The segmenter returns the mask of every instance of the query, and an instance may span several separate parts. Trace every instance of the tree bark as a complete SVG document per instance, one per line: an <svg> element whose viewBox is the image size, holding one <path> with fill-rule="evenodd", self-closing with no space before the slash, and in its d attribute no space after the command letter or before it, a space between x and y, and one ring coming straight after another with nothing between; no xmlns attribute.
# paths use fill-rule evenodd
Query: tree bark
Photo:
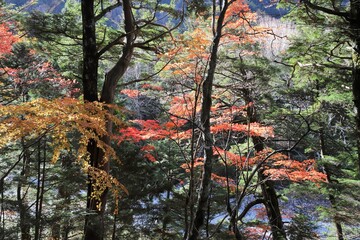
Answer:
<svg viewBox="0 0 360 240"><path fill-rule="evenodd" d="M265 205L267 214L271 228L273 239L276 240L286 239L286 235L284 230L282 218L278 202L278 200L276 192L273 181L267 180L263 173L263 169L260 169L258 175L259 180L261 183L262 194L265 201Z"/></svg>
<svg viewBox="0 0 360 240"><path fill-rule="evenodd" d="M344 240L343 232L341 222L337 219L336 214L337 207L336 206L336 200L334 195L330 193L329 194L329 199L331 206L335 211L335 214L333 218L334 223L337 231L338 239L339 240ZM320 144L321 154L321 158L324 158L324 155L327 155L326 147L325 145L324 130L322 129L320 129ZM328 182L331 184L333 181L332 177L331 176L331 169L328 164L325 164L324 166Z"/></svg>
<svg viewBox="0 0 360 240"><path fill-rule="evenodd" d="M0 179L0 192L1 196L0 205L1 205L0 209L0 239L3 240L5 239L5 224L4 217L5 215L4 210L5 212L4 205L4 180L2 179Z"/></svg>
<svg viewBox="0 0 360 240"><path fill-rule="evenodd" d="M81 2L83 25L83 82L84 100L89 102L98 101L98 91L97 87L98 79L98 71L99 57L97 49L96 36L96 20L94 8L94 0L82 0ZM113 103L116 87L119 80L126 71L130 63L133 53L135 36L135 25L130 0L122 0L122 6L124 17L126 36L127 41L123 49L123 53L115 65L106 75L100 98L100 101L109 104ZM93 186L95 180L89 176L87 205L87 209L89 213L86 217L84 230L85 240L101 240L104 236L104 225L103 220L105 208L107 200L107 189L102 193L99 201L90 197L94 191ZM104 153L98 148L95 140L90 140L87 149L90 154L90 166L108 173L110 168L109 162L104 162ZM112 134L112 122L108 121L106 127L108 135ZM110 140L109 136L100 138L103 142L110 145ZM101 208L97 208L100 204Z"/></svg>
<svg viewBox="0 0 360 240"><path fill-rule="evenodd" d="M28 178L30 155L25 145L24 140L22 140L22 145L23 151L24 153L22 157L23 159L23 163L22 170L20 174L20 178L18 182L17 191L17 201L19 210L20 224L21 240L31 240L31 236L30 232L31 228L31 217L29 212L29 208L28 204L26 200L27 195L27 191L23 194L22 188L23 190L23 184L27 182L27 178Z"/></svg>
<svg viewBox="0 0 360 240"><path fill-rule="evenodd" d="M95 19L94 4L94 0L82 0L81 3L82 18L83 36L83 65L82 74L83 88L84 100L89 102L98 101L98 91L97 87L98 79L98 60L97 51L96 32Z"/></svg>
<svg viewBox="0 0 360 240"><path fill-rule="evenodd" d="M45 181L45 170L46 162L45 164L46 148L46 143L44 140L43 157L44 157L42 160L41 149L42 151L41 144L41 140L39 140L38 145L38 161L37 168L38 166L37 172L38 170L37 180L37 184L36 203L35 230L34 239L37 240L41 239L42 229L42 210L44 193Z"/></svg>
<svg viewBox="0 0 360 240"><path fill-rule="evenodd" d="M352 73L353 91L354 103L356 110L356 128L357 126L356 132L357 138L358 160L358 176L360 179L360 2L357 0L350 0L350 19L351 37L354 43L353 50L353 69Z"/></svg>
<svg viewBox="0 0 360 240"><path fill-rule="evenodd" d="M272 235L274 240L286 239L286 235L283 224L282 217L280 209L276 192L273 181L268 180L263 173L264 168L260 168L258 175L258 179L260 183L264 202L268 218L269 224L271 227ZM246 105L249 105L247 109L247 113L250 123L259 122L254 105L250 106L250 103L253 103L254 101L248 89L243 89L243 92ZM252 136L252 138L255 150L257 152L263 151L265 147L263 142L263 138L255 136Z"/></svg>
<svg viewBox="0 0 360 240"><path fill-rule="evenodd" d="M94 2L93 0L82 0L81 3L83 34L83 64L82 75L83 87L84 101L90 101L88 102L98 101L98 92L97 88L98 74L98 59L97 54L96 31L95 21ZM103 230L102 219L103 211L98 211L96 205L98 203L91 198L93 190L92 186L94 183L89 175L88 180L87 209L88 213L85 218L85 225L84 229L85 239L88 240L92 239L97 240L102 239L102 234ZM93 167L98 167L101 160L99 154L99 150L95 141L96 140L90 140L88 144L87 149L90 155L90 165ZM98 213L94 215L92 212Z"/></svg>
<svg viewBox="0 0 360 240"><path fill-rule="evenodd" d="M193 240L198 239L200 231L204 224L205 220L206 212L208 208L208 203L210 195L211 179L213 160L213 151L212 147L213 145L212 136L210 130L210 111L212 103L212 90L218 56L217 56L220 40L222 35L222 31L225 14L230 3L228 1L224 1L218 18L215 35L212 43L210 59L207 75L202 87L202 93L203 95L201 113L201 124L204 146L204 163L198 201L194 221L193 221L188 239Z"/></svg>

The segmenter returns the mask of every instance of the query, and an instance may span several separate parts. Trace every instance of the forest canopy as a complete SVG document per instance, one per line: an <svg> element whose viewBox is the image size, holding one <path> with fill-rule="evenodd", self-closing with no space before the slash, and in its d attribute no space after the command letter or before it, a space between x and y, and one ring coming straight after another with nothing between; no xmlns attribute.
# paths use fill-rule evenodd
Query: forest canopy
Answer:
<svg viewBox="0 0 360 240"><path fill-rule="evenodd" d="M357 239L360 235L360 179L360 2L355 0L345 1L263 1L229 0L207 1L179 0L157 1L118 0L0 1L0 239L83 239L87 240L122 239L275 239Z"/></svg>

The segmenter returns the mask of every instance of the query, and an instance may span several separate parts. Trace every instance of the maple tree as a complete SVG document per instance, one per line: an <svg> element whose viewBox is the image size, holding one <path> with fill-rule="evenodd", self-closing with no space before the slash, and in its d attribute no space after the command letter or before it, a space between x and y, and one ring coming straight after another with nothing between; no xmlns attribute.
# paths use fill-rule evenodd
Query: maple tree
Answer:
<svg viewBox="0 0 360 240"><path fill-rule="evenodd" d="M178 142L179 146L183 146L186 139L190 140L190 146L194 146L194 139L197 139L201 132L201 127L196 124L197 119L201 112L199 105L202 97L200 87L204 80L204 74L210 56L203 50L209 48L210 41L205 37L206 31L197 28L189 35L179 37L179 41L174 49L162 56L166 58L173 57L174 61L167 65L166 70L176 76L176 83L184 94L169 100L171 104L169 109L170 121L162 123L154 120L132 120L137 125L120 130L120 143L125 140L136 142L168 138ZM287 155L279 153L275 154L268 152L263 153L259 151L259 156L255 157L237 155L235 153L223 150L229 147L229 143L223 143L223 139L240 139L244 137L264 139L275 136L270 126L262 126L258 123L254 122L240 124L233 122L235 118L240 116L254 118L248 110L252 108L253 103L248 101L246 106L239 106L239 100L235 100L235 105L226 104L233 96L229 90L229 94L220 88L211 97L217 103L211 107L212 121L211 132L217 140L212 140L211 145L217 144L226 146L213 148L213 157L219 157L227 169L234 167L240 171L247 172L253 165L257 165L257 171L265 165L263 172L265 181L286 179L294 181L307 180L319 182L326 181L325 175L308 167L315 164L313 160L303 163L289 159ZM191 206L194 202L195 196L191 194L194 187L191 183L204 165L205 161L204 157L194 157L202 151L196 146L188 152L190 158L184 157L185 162L180 166L190 175L189 194L189 207L190 215L195 214ZM228 189L229 193L239 191L238 179L211 173L211 180ZM127 90L123 92L130 97L138 97L140 93L135 91ZM234 231L238 238L242 236L234 225ZM183 128L186 130L179 130L189 122L192 127ZM228 37L223 44L233 44ZM248 190L245 186L240 195L244 195ZM238 211L234 210L229 212L230 216ZM150 161L154 162L156 158L152 156ZM190 218L188 225L195 220ZM243 197L240 197L239 205ZM195 132L199 128L200 132Z"/></svg>
<svg viewBox="0 0 360 240"><path fill-rule="evenodd" d="M60 75L49 62L45 61L33 50L29 50L25 43L16 43L17 37L3 27L8 32L0 37L8 40L7 47L2 53L1 59L2 85L1 111L0 135L1 141L0 148L8 148L20 141L23 149L18 160L2 175L2 182L19 164L23 154L28 155L29 148L36 144L40 146L44 139L50 141L53 153L51 159L53 164L64 154L72 149L73 141L77 141L77 146L76 158L83 171L88 174L90 179L97 179L93 186L94 190L91 198L98 200L105 189L111 189L114 198L118 199L122 192L127 191L119 182L107 173L88 165L89 155L87 149L87 142L91 139L97 139L99 148L105 152L104 159L117 158L114 150L107 144L99 139L107 133L105 125L108 121L119 123L119 119L108 113L109 109L114 109L109 105L102 105L98 103L85 103L70 97L80 90L74 87L75 81L67 79ZM26 218L21 217L21 233L22 239L28 239L30 232ZM20 201L20 215L29 215L25 201ZM36 237L39 238L38 222L35 227ZM74 134L80 134L81 138L70 139ZM38 97L55 98L51 100ZM96 208L102 208L99 204ZM43 185L45 180L41 180ZM38 201L36 207L38 211Z"/></svg>
<svg viewBox="0 0 360 240"><path fill-rule="evenodd" d="M62 98L53 100L38 99L18 105L1 106L0 111L3 117L1 121L0 130L0 147L4 147L11 142L15 142L20 139L27 138L33 139L33 141L37 141L46 135L50 135L53 149L53 153L51 162L56 163L60 156L61 152L69 149L71 143L67 135L70 133L79 132L81 137L77 141L79 145L76 155L79 163L84 171L90 175L92 179L97 179L98 185L94 186L97 190L92 197L99 198L104 188L110 188L116 192L115 196L118 197L118 191L111 187L113 185L117 186L126 191L126 190L120 183L105 172L95 168L89 165L89 154L87 151L87 143L89 139L96 138L98 143L99 148L103 149L106 154L104 157L108 159L111 157L116 158L116 154L113 149L99 138L107 134L106 127L106 122L110 120L116 123L121 124L117 118L107 112L109 107L99 103L82 103L78 100L71 98Z"/></svg>

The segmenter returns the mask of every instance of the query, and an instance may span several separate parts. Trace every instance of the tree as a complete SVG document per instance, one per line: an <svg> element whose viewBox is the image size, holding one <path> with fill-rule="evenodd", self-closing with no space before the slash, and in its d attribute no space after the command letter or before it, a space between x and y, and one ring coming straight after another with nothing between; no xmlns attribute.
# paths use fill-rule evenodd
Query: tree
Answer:
<svg viewBox="0 0 360 240"><path fill-rule="evenodd" d="M86 1L81 1L82 28L82 37L79 37L75 22L78 19L72 8L69 15L56 14L51 16L37 13L33 14L30 23L30 34L38 36L41 41L52 41L68 47L72 47L81 43L83 56L81 71L81 79L83 87L84 99L87 102L103 102L112 103L114 100L116 85L127 69L130 64L133 54L135 48L154 51L158 51L157 47L151 44L160 40L169 33L179 24L170 23L174 26L170 27L155 23L159 11L165 19L168 10L172 15L179 15L179 11L161 5L156 1L148 3L142 7L145 11L139 13L133 14L133 6L138 5L129 1L120 2ZM88 201L88 210L97 212L99 216L89 214L86 219L85 230L86 239L102 238L104 233L102 223L106 201L107 189L105 188L102 196L99 200L94 198L94 194L97 182L89 174ZM90 165L98 168L100 172L107 174L109 170L109 163L105 153L97 147L95 140L90 140L88 148L90 155ZM121 10L124 21L123 29L117 29L113 26L107 25L106 21L108 15ZM115 53L121 55L104 77L99 76L100 67L103 67L105 62L112 58ZM101 93L98 97L98 83L103 79L104 81ZM106 129L111 132L113 124L109 121ZM110 143L110 139L104 135L103 140ZM61 39L56 35L59 34L70 41ZM39 46L49 49L47 44ZM76 31L70 31L70 25ZM96 224L94 228L90 226L92 223ZM75 5L74 1L68 1ZM94 220L88 220L93 216ZM154 13L151 9L155 9Z"/></svg>
<svg viewBox="0 0 360 240"><path fill-rule="evenodd" d="M141 27L137 26L133 12L132 1L125 0L122 3L118 2L104 7L101 3L100 13L95 16L95 1L82 1L81 3L83 34L83 72L82 76L84 100L91 102L98 101L110 104L114 102L115 91L118 81L124 74L129 66L132 59L135 47L145 47L150 43L170 32L166 27L156 35L151 37L143 42L137 42L135 41L138 36L138 32L141 31ZM97 38L96 23L107 13L120 6L122 7L124 22L124 33L118 36L98 51ZM92 215L88 215L85 224L85 239L103 239L103 230L104 228L101 223L106 203L107 190L104 191L100 199L95 199L91 197L94 191L93 185L97 183L93 179L89 179L88 196L87 208L91 211L98 211L100 219L91 219ZM99 99L98 96L98 72L99 60L101 56L117 45L119 45L119 41L124 38L126 39L121 55L110 70L106 74ZM98 148L95 141L91 140L88 145L88 150L90 153L90 165L107 173L109 172L109 163L108 159L104 158L104 152ZM106 128L108 133L112 133L112 123L108 122ZM142 27L153 24L153 19L155 19L155 12L151 21L146 21ZM106 137L102 139L110 145L110 138ZM150 7L152 4L156 8L158 3L153 4L149 3Z"/></svg>
<svg viewBox="0 0 360 240"><path fill-rule="evenodd" d="M351 42L352 50L352 88L354 100L354 104L357 110L360 106L359 102L360 95L359 84L360 80L359 67L359 48L360 40L359 35L360 23L360 4L356 1L350 1L348 5L343 5L341 2L332 4L328 4L324 2L314 3L312 1L306 0L300 6L304 12L308 14L310 20L320 20L319 23L314 23L319 25L322 24L329 24L326 20L322 19L323 14L326 15L335 16L338 21L345 23L348 27L348 31L345 32ZM356 115L357 132L358 140L360 135L360 121L359 112L358 109ZM358 169L360 169L360 160L358 160ZM360 148L358 142L358 150ZM360 156L360 153L357 154Z"/></svg>
<svg viewBox="0 0 360 240"><path fill-rule="evenodd" d="M239 136L248 134L252 138L257 138L261 141L255 146L264 147L261 139L272 135L269 127L263 127L253 120L250 125L236 122L236 118L241 118L245 110L249 109L248 117L255 118L252 112L253 99L245 92L258 84L254 82L249 84L248 74L237 76L235 70L228 69L228 73L236 75L231 77L225 70L219 71L219 75L230 79L225 87L221 85L222 81L217 79L215 91L211 95L216 103L211 108L212 121L211 129L214 157L213 167L216 166L211 175L211 192L206 209L207 213L205 218L206 236L211 236L211 218L217 209L211 213L209 209L222 208L212 204L217 198L221 199L218 191L217 184L227 189L227 202L226 207L229 211L228 215L231 216L231 229L238 238L243 237L237 225L254 205L265 203L264 199L258 199L245 207L244 211L238 214L238 209L243 202L245 194L251 193L250 184L258 170L264 166L263 182L272 180L281 179L287 176L294 181L301 179L324 181L324 175L306 171L307 164L314 164L314 161L309 161L303 164L290 160L285 164L286 156L271 154L267 156L259 150L259 156L254 160L243 157L226 150L235 142L241 141ZM183 181L187 182L186 186L187 194L185 205L185 226L187 230L195 218L195 210L193 206L196 199L196 192L199 187L197 183L204 164L202 144L198 141L199 133L198 116L201 112L198 106L200 100L203 96L199 89L209 58L205 51L210 42L206 29L197 26L193 31L177 36L178 42L175 48L164 56L169 57L175 56L166 68L174 79L171 85L173 90L172 94L177 94L172 100L164 101L171 103L169 113L170 121L162 124L158 121L150 120L132 120L137 125L122 130L120 141L126 140L139 142L149 140L157 140L165 138L175 139L183 154L185 163L180 166L189 174ZM237 49L229 43L238 43L237 38L231 38L235 33L226 31L223 35L227 49ZM137 90L121 91L131 98L139 98L143 93ZM251 165L259 163L255 171L248 176L247 164ZM279 166L288 167L292 164L303 167L298 169L280 170ZM230 204L230 199L236 190L237 200L234 205ZM244 187L240 185L239 177L250 178L245 180ZM241 44L246 44L246 35L240 35ZM154 164L163 160L148 156ZM256 67L249 67L249 72L255 75ZM235 177L231 173L235 168L240 174ZM242 98L246 98L244 106L238 106ZM271 222L275 233L278 229L275 222ZM272 193L272 201L277 201L276 193ZM274 219L282 218L278 208L278 212ZM244 83L235 83L244 77ZM273 204L270 200L266 201L267 206ZM241 68L247 65L241 61ZM240 26L239 21L233 25ZM189 146L184 143L187 138ZM228 54L224 56L232 60ZM230 64L226 61L227 69ZM282 237L279 232L277 238ZM247 82L249 89L245 88ZM241 14L245 13L237 9ZM249 55L255 53L250 51ZM245 11L246 8L239 8ZM236 7L240 5L231 5ZM249 45L254 43L250 41Z"/></svg>
<svg viewBox="0 0 360 240"><path fill-rule="evenodd" d="M356 99L357 92L356 81L356 67L351 56L353 49L348 48L348 44L356 46L356 33L351 30L342 34L338 34L343 28L338 25L344 21L353 30L353 19L359 18L347 10L354 9L355 5L339 6L335 4L331 6L321 3L314 4L307 0L291 16L298 22L310 23L310 26L302 26L297 28L301 33L296 39L292 41L292 46L289 50L287 59L291 59L288 63L293 66L292 81L294 91L307 92L308 99L302 98L302 104L295 103L301 111L306 110L312 120L311 127L316 135L316 140L320 145L312 147L315 151L319 151L320 161L328 177L329 200L333 208L331 211L339 239L344 239L344 228L352 217L340 217L344 212L339 209L339 201L343 201L339 189L345 189L336 183L338 178L355 178L348 173L357 168L353 163L354 157L352 149L356 145L351 139L352 123L351 97L349 93L353 91L353 98ZM340 125L343 130L343 135L351 141L343 141L344 138L336 136L338 134L336 130ZM349 16L342 19L340 15ZM344 154L349 156L344 159ZM355 49L354 55L358 54ZM326 28L326 33L322 30ZM345 111L339 109L347 109Z"/></svg>
<svg viewBox="0 0 360 240"><path fill-rule="evenodd" d="M323 56L339 43L333 43L332 37L339 38L330 32L328 39L329 43L325 45L313 44L317 41L324 42L324 40L316 40L317 29L310 34L314 37L311 41L314 46L310 48L306 46L307 51L306 55L297 56L298 52L310 36L303 34L303 38L299 42L294 40L293 45L289 50L289 56L293 57L299 64L295 69L292 80L293 86L289 93L294 94L305 91L311 97L302 101L301 111L310 118L312 132L307 139L309 142L309 151L313 151L318 152L319 160L319 164L328 176L329 185L327 187L329 191L329 200L334 208L331 212L338 212L333 215L335 225L338 230L338 235L343 236L341 224L339 214L342 211L334 210L339 207L336 199L341 198L339 193L334 196L335 192L340 193L341 191L333 189L344 188L335 183L337 178L348 178L353 179L352 173L356 173L356 143L352 137L355 124L352 118L351 88L346 86L351 86L351 71L346 67L348 59L345 57L340 61L340 52L336 54L339 59L333 58L326 68L323 60L328 58ZM316 61L316 65L312 67L302 63ZM343 130L340 137L338 131L339 127ZM347 171L346 175L343 171Z"/></svg>

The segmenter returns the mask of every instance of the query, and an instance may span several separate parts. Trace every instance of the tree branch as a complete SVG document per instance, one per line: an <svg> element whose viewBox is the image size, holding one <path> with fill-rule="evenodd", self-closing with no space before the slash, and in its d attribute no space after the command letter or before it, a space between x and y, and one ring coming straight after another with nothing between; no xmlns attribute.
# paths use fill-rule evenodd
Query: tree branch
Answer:
<svg viewBox="0 0 360 240"><path fill-rule="evenodd" d="M117 3L108 7L107 7L101 11L98 15L95 16L95 22L99 21L102 17L104 17L107 13L112 11L114 9L120 6L122 6L122 3L118 0Z"/></svg>
<svg viewBox="0 0 360 240"><path fill-rule="evenodd" d="M255 206L256 205L261 204L261 203L265 205L265 200L263 199L257 199L253 201L246 205L245 209L242 212L238 217L237 219L241 221L242 223L242 220L251 208Z"/></svg>
<svg viewBox="0 0 360 240"><path fill-rule="evenodd" d="M116 39L115 39L109 43L101 49L99 51L97 54L98 58L99 58L105 53L110 50L110 49L116 45L121 44L123 44L123 39L125 39L129 34L133 34L133 32L130 33L124 34L119 35Z"/></svg>
<svg viewBox="0 0 360 240"><path fill-rule="evenodd" d="M314 4L308 0L302 0L303 3L308 7L314 10L322 11L323 12L329 14L338 16L343 17L347 20L351 19L350 18L350 14L347 12L343 12L334 10L324 7Z"/></svg>
<svg viewBox="0 0 360 240"><path fill-rule="evenodd" d="M173 60L171 58L160 70L144 78L138 79L133 80L125 83L119 84L118 86L122 87L130 85L136 83L146 81L155 76L165 69L168 64Z"/></svg>

